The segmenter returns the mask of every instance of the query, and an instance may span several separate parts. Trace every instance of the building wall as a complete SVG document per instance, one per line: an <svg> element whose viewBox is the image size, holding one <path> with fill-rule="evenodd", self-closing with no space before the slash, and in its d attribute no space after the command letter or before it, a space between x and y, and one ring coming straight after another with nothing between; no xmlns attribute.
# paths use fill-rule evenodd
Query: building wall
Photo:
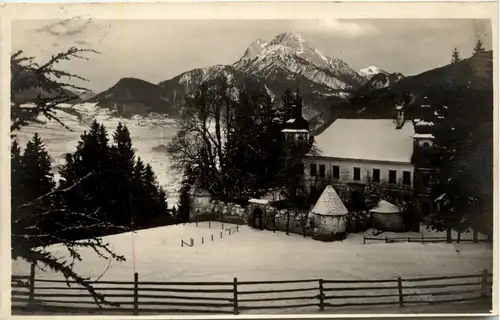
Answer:
<svg viewBox="0 0 500 320"><path fill-rule="evenodd" d="M347 215L337 216L333 216L315 215L314 224L315 228L314 229L314 235L319 236L325 236L342 234L347 231L347 226L348 222Z"/></svg>
<svg viewBox="0 0 500 320"><path fill-rule="evenodd" d="M371 161L363 161L348 159L324 158L306 158L304 161L304 167L305 171L304 173L306 180L316 179L310 175L310 163L317 163L317 177L319 174L319 164L325 165L325 177L329 178L333 177L333 165L339 166L340 174L339 182L344 183L353 182L354 167L360 167L360 182L365 183L368 176L372 176L373 172L373 169L380 169L380 180L383 182L389 182L389 170L396 170L396 183L401 183L403 178L403 171L407 171L411 173L410 182L410 188L413 183L413 174L414 168L411 163L403 164L405 163L394 163Z"/></svg>

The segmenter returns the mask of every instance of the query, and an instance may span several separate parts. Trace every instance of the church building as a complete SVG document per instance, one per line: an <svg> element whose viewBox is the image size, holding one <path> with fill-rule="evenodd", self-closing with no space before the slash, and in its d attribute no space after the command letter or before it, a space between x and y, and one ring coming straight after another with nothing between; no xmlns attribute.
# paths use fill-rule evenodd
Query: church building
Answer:
<svg viewBox="0 0 500 320"><path fill-rule="evenodd" d="M288 141L294 141L295 144L307 141L308 150L304 153L304 188L307 193L321 194L325 187L329 185L333 186L342 199L351 199L354 193L362 197L367 184L372 182L387 190L403 199L409 200L412 195L416 195L419 211L427 212L431 210L432 202L428 198L432 175L432 169L427 160L426 150L432 147L431 122L424 119L417 119L412 121L404 119L404 106L396 106L394 119L349 119L339 118L323 131L315 136L311 135L307 121L302 117L300 107L294 118L286 122L285 127L282 131ZM310 149L313 139L319 153L313 153Z"/></svg>

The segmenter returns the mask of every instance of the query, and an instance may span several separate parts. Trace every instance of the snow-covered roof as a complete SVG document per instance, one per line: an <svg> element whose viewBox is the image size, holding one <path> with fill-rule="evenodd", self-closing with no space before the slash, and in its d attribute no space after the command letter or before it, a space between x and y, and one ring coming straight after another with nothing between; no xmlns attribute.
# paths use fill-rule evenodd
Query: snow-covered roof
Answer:
<svg viewBox="0 0 500 320"><path fill-rule="evenodd" d="M207 190L196 185L193 185L190 189L188 193L193 196L211 196L210 192Z"/></svg>
<svg viewBox="0 0 500 320"><path fill-rule="evenodd" d="M395 213L400 213L401 211L401 209L393 204L389 202L384 200L380 200L376 206L370 210L370 212L375 213L388 213L386 214Z"/></svg>
<svg viewBox="0 0 500 320"><path fill-rule="evenodd" d="M347 209L334 188L329 184L324 190L313 208L311 212L314 214L330 216L336 216L349 214Z"/></svg>
<svg viewBox="0 0 500 320"><path fill-rule="evenodd" d="M392 119L338 119L319 135L315 136L316 145L320 150L320 156L326 157L382 161L401 162L410 163L413 150L413 141L411 136L414 132L414 124L410 121L405 121L404 125L401 129L397 129Z"/></svg>
<svg viewBox="0 0 500 320"><path fill-rule="evenodd" d="M305 133L309 132L308 130L304 129L285 129L281 130L281 132L288 133Z"/></svg>
<svg viewBox="0 0 500 320"><path fill-rule="evenodd" d="M435 137L431 134L424 134L416 133L410 136L413 138L417 138L428 139L432 139Z"/></svg>
<svg viewBox="0 0 500 320"><path fill-rule="evenodd" d="M293 119L290 119L285 122L287 123L294 123L295 121L294 117Z"/></svg>
<svg viewBox="0 0 500 320"><path fill-rule="evenodd" d="M269 200L262 199L258 199L252 198L248 200L249 203L258 204L267 205L269 202Z"/></svg>
<svg viewBox="0 0 500 320"><path fill-rule="evenodd" d="M398 105L397 107L396 105L396 110L398 110L398 111L403 109L403 106L402 105Z"/></svg>
<svg viewBox="0 0 500 320"><path fill-rule="evenodd" d="M434 126L434 122L430 121L420 120L414 124L416 125L414 126Z"/></svg>

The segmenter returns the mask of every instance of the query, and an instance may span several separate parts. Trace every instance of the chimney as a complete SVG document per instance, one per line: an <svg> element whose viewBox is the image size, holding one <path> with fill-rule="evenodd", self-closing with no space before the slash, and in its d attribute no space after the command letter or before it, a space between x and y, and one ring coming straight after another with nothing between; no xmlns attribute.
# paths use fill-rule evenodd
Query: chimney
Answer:
<svg viewBox="0 0 500 320"><path fill-rule="evenodd" d="M396 108L397 115L396 116L396 129L401 129L404 125L405 121L404 116L404 110L402 105L398 105Z"/></svg>

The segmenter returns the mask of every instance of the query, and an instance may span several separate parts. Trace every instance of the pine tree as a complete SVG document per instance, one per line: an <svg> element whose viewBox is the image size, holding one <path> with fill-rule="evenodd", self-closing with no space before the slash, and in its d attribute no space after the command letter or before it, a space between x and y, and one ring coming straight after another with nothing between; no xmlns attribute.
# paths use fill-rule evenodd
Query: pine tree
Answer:
<svg viewBox="0 0 500 320"><path fill-rule="evenodd" d="M485 51L484 47L483 46L483 42L481 40L477 40L476 45L474 48L473 53L473 55L478 55L476 54L481 53Z"/></svg>
<svg viewBox="0 0 500 320"><path fill-rule="evenodd" d="M452 58L451 62L452 64L455 63L459 62L463 59L460 58L460 54L457 48L455 47L452 53Z"/></svg>
<svg viewBox="0 0 500 320"><path fill-rule="evenodd" d="M110 173L116 183L116 186L114 192L116 199L116 211L119 212L119 219L122 224L129 225L132 219L133 193L135 157L135 152L133 147L129 129L120 122L117 127L113 135L113 140L115 144L111 147L112 160L115 170Z"/></svg>
<svg viewBox="0 0 500 320"><path fill-rule="evenodd" d="M22 200L21 203L29 202L39 197L52 191L56 185L51 171L52 167L52 160L48 153L42 140L37 132L27 144L23 154L19 157L18 150L13 150L14 157L21 162L16 165L18 170L15 177L18 181L18 186L23 188L20 190L15 191L22 194L21 199L16 195L16 201ZM52 204L50 199L45 199L39 206L20 211L14 208L12 215L14 219L22 219L23 223L15 228L24 228L28 234L33 235L42 230L50 233L51 227L47 225L50 220L50 215L46 214L48 209ZM30 244L34 245L43 245L43 237L39 237ZM13 146L13 149L18 149L18 147Z"/></svg>
<svg viewBox="0 0 500 320"><path fill-rule="evenodd" d="M37 132L32 139L28 142L22 157L22 163L25 174L25 176L23 180L24 184L23 192L26 197L31 200L49 192L56 186L53 175L51 171L52 167L52 160L45 148L45 146Z"/></svg>
<svg viewBox="0 0 500 320"><path fill-rule="evenodd" d="M22 164L21 150L18 141L14 139L11 146L11 208L14 209L20 204L24 203L23 194L23 183L22 179L24 175Z"/></svg>

